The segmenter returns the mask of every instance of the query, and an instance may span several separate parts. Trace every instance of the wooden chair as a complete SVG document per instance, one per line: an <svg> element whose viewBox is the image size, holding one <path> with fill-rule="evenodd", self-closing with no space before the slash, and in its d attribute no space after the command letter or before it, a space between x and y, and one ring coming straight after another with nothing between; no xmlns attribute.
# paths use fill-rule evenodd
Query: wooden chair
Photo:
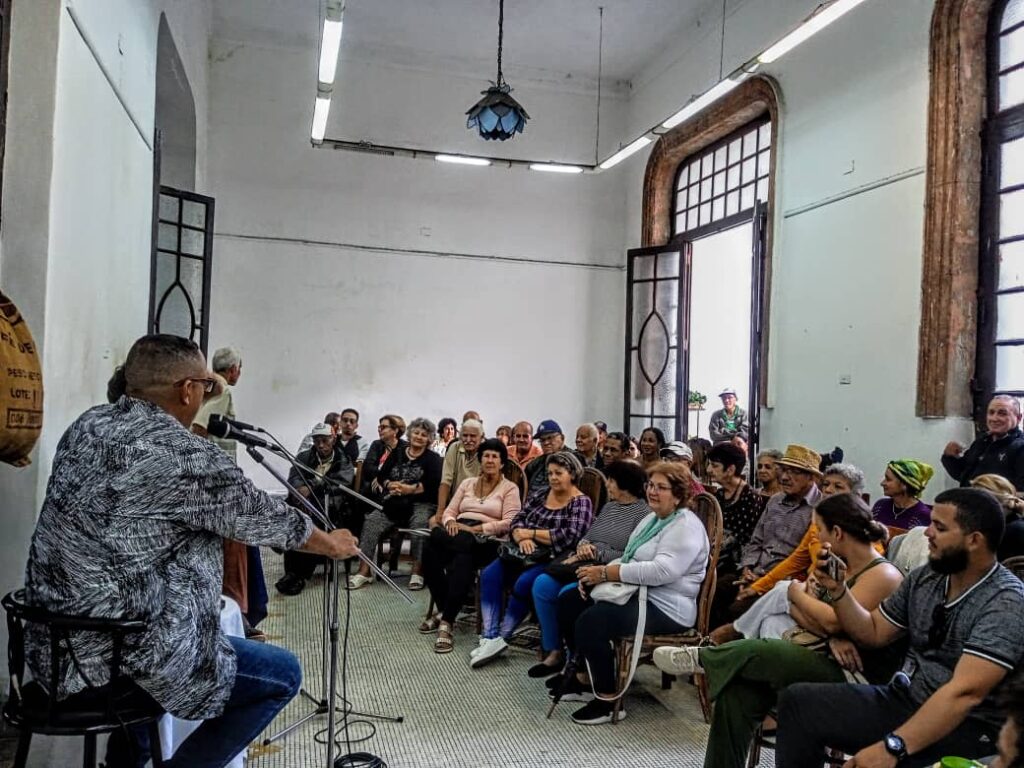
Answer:
<svg viewBox="0 0 1024 768"><path fill-rule="evenodd" d="M523 469L514 461L510 460L505 463L503 471L503 476L511 482L517 485L519 489L521 503L525 502L528 489L528 484L526 476Z"/></svg>
<svg viewBox="0 0 1024 768"><path fill-rule="evenodd" d="M591 467L586 467L582 476L578 484L578 488L591 499L593 507L593 514L596 516L601 510L606 502L608 497L606 481L605 477L601 471Z"/></svg>
<svg viewBox="0 0 1024 768"><path fill-rule="evenodd" d="M705 525L710 545L705 578L702 583L697 602L697 622L694 628L683 633L663 635L645 635L642 639L640 661L649 661L655 648L662 646L698 646L706 642L710 629L710 613L716 587L716 570L722 541L723 519L720 507L714 496L708 493L700 493L691 504L692 510ZM618 640L616 644L617 670L618 677L617 690L621 690L628 677L634 646L634 637L631 635ZM710 723L711 707L705 675L695 675L694 679L705 721ZM622 696L615 703L613 723L617 723L622 701ZM663 687L668 687L672 676L663 674Z"/></svg>

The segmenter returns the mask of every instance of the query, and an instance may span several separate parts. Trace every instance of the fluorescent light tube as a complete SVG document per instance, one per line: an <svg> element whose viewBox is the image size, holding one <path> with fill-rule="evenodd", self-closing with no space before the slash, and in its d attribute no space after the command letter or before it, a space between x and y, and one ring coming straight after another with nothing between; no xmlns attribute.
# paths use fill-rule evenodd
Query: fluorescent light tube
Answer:
<svg viewBox="0 0 1024 768"><path fill-rule="evenodd" d="M604 170L610 169L625 159L652 143L652 139L645 135L623 148L600 164L600 168Z"/></svg>
<svg viewBox="0 0 1024 768"><path fill-rule="evenodd" d="M530 170L537 171L558 173L571 174L578 174L584 172L581 167L572 165L545 163L535 163L529 165Z"/></svg>
<svg viewBox="0 0 1024 768"><path fill-rule="evenodd" d="M487 166L491 165L491 161L483 158L439 154L435 156L435 160L447 163L460 164L476 166Z"/></svg>
<svg viewBox="0 0 1024 768"><path fill-rule="evenodd" d="M835 0L834 2L813 15L799 27L760 55L757 60L763 64L769 64L775 61L821 30L865 1L866 0Z"/></svg>
<svg viewBox="0 0 1024 768"><path fill-rule="evenodd" d="M726 79L719 82L706 92L689 103L685 107L662 123L662 127L666 129L673 128L704 109L737 87L740 81L731 79Z"/></svg>
<svg viewBox="0 0 1024 768"><path fill-rule="evenodd" d="M331 101L329 97L316 96L311 132L311 139L316 142L322 142L325 134L326 126L329 114Z"/></svg>
<svg viewBox="0 0 1024 768"><path fill-rule="evenodd" d="M329 84L334 82L338 60L343 23L341 20L325 19L323 29L320 51L319 71L318 78L320 83Z"/></svg>

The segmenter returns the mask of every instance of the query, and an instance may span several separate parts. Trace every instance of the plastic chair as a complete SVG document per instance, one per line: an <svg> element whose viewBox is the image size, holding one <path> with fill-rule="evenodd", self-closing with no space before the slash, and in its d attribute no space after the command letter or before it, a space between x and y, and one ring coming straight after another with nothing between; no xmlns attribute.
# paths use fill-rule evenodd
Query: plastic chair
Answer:
<svg viewBox="0 0 1024 768"><path fill-rule="evenodd" d="M164 714L163 709L144 691L121 673L121 665L125 637L146 631L146 621L61 615L27 605L24 589L5 595L1 602L7 614L10 685L8 700L3 709L4 720L20 732L13 768L25 768L33 734L84 736L83 768L95 768L97 756L97 736L130 726L146 726L149 733L154 768L163 766L157 723ZM47 692L57 690L60 671L70 665L79 666L70 644L70 636L81 631L111 636L112 648L108 683L82 691L63 700L57 700ZM49 635L49 681L45 688L39 680L25 681L25 624L41 625Z"/></svg>

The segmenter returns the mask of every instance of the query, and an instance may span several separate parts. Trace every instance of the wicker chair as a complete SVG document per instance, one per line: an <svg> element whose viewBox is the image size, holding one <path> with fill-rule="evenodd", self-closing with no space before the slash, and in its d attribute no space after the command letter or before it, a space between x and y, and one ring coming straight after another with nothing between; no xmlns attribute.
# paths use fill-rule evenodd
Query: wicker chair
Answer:
<svg viewBox="0 0 1024 768"><path fill-rule="evenodd" d="M1014 556L1006 559L1002 561L1002 565L1011 571L1024 582L1024 556Z"/></svg>
<svg viewBox="0 0 1024 768"><path fill-rule="evenodd" d="M521 502L525 502L528 490L528 483L524 471L520 465L514 461L510 460L505 463L503 471L503 476L510 481L517 485L519 489Z"/></svg>
<svg viewBox="0 0 1024 768"><path fill-rule="evenodd" d="M722 539L723 521L721 509L715 497L707 493L701 493L692 502L692 510L705 525L710 546L706 573L698 598L696 627L683 633L663 635L645 635L642 640L641 661L649 661L655 648L662 646L696 646L705 642L710 630L710 613L716 587L716 571ZM617 690L621 690L628 677L634 645L633 635L617 640L616 649L618 677ZM695 675L695 682L703 714L706 722L710 723L711 707L706 680L703 675ZM618 712L623 701L621 696L615 703L614 723L618 723ZM672 676L663 675L663 684L666 688Z"/></svg>

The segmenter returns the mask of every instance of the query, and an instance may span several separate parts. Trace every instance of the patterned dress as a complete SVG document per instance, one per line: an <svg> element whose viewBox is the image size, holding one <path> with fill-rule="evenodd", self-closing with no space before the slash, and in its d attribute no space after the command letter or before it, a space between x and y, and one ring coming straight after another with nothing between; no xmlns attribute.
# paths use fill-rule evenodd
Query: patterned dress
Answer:
<svg viewBox="0 0 1024 768"><path fill-rule="evenodd" d="M118 402L89 409L68 428L58 445L44 502L31 543L26 579L28 603L56 612L114 618L141 618L150 622L146 632L127 641L121 668L169 712L184 719L208 719L221 713L231 693L236 669L236 657L219 624L223 538L290 549L300 547L313 532L308 517L255 488L228 456L210 442L191 433L163 409L148 402L123 396ZM60 671L59 698L107 681L111 648L108 640L83 633L72 641L77 662ZM44 630L29 624L26 640L27 660L37 679L48 680L48 639Z"/></svg>

